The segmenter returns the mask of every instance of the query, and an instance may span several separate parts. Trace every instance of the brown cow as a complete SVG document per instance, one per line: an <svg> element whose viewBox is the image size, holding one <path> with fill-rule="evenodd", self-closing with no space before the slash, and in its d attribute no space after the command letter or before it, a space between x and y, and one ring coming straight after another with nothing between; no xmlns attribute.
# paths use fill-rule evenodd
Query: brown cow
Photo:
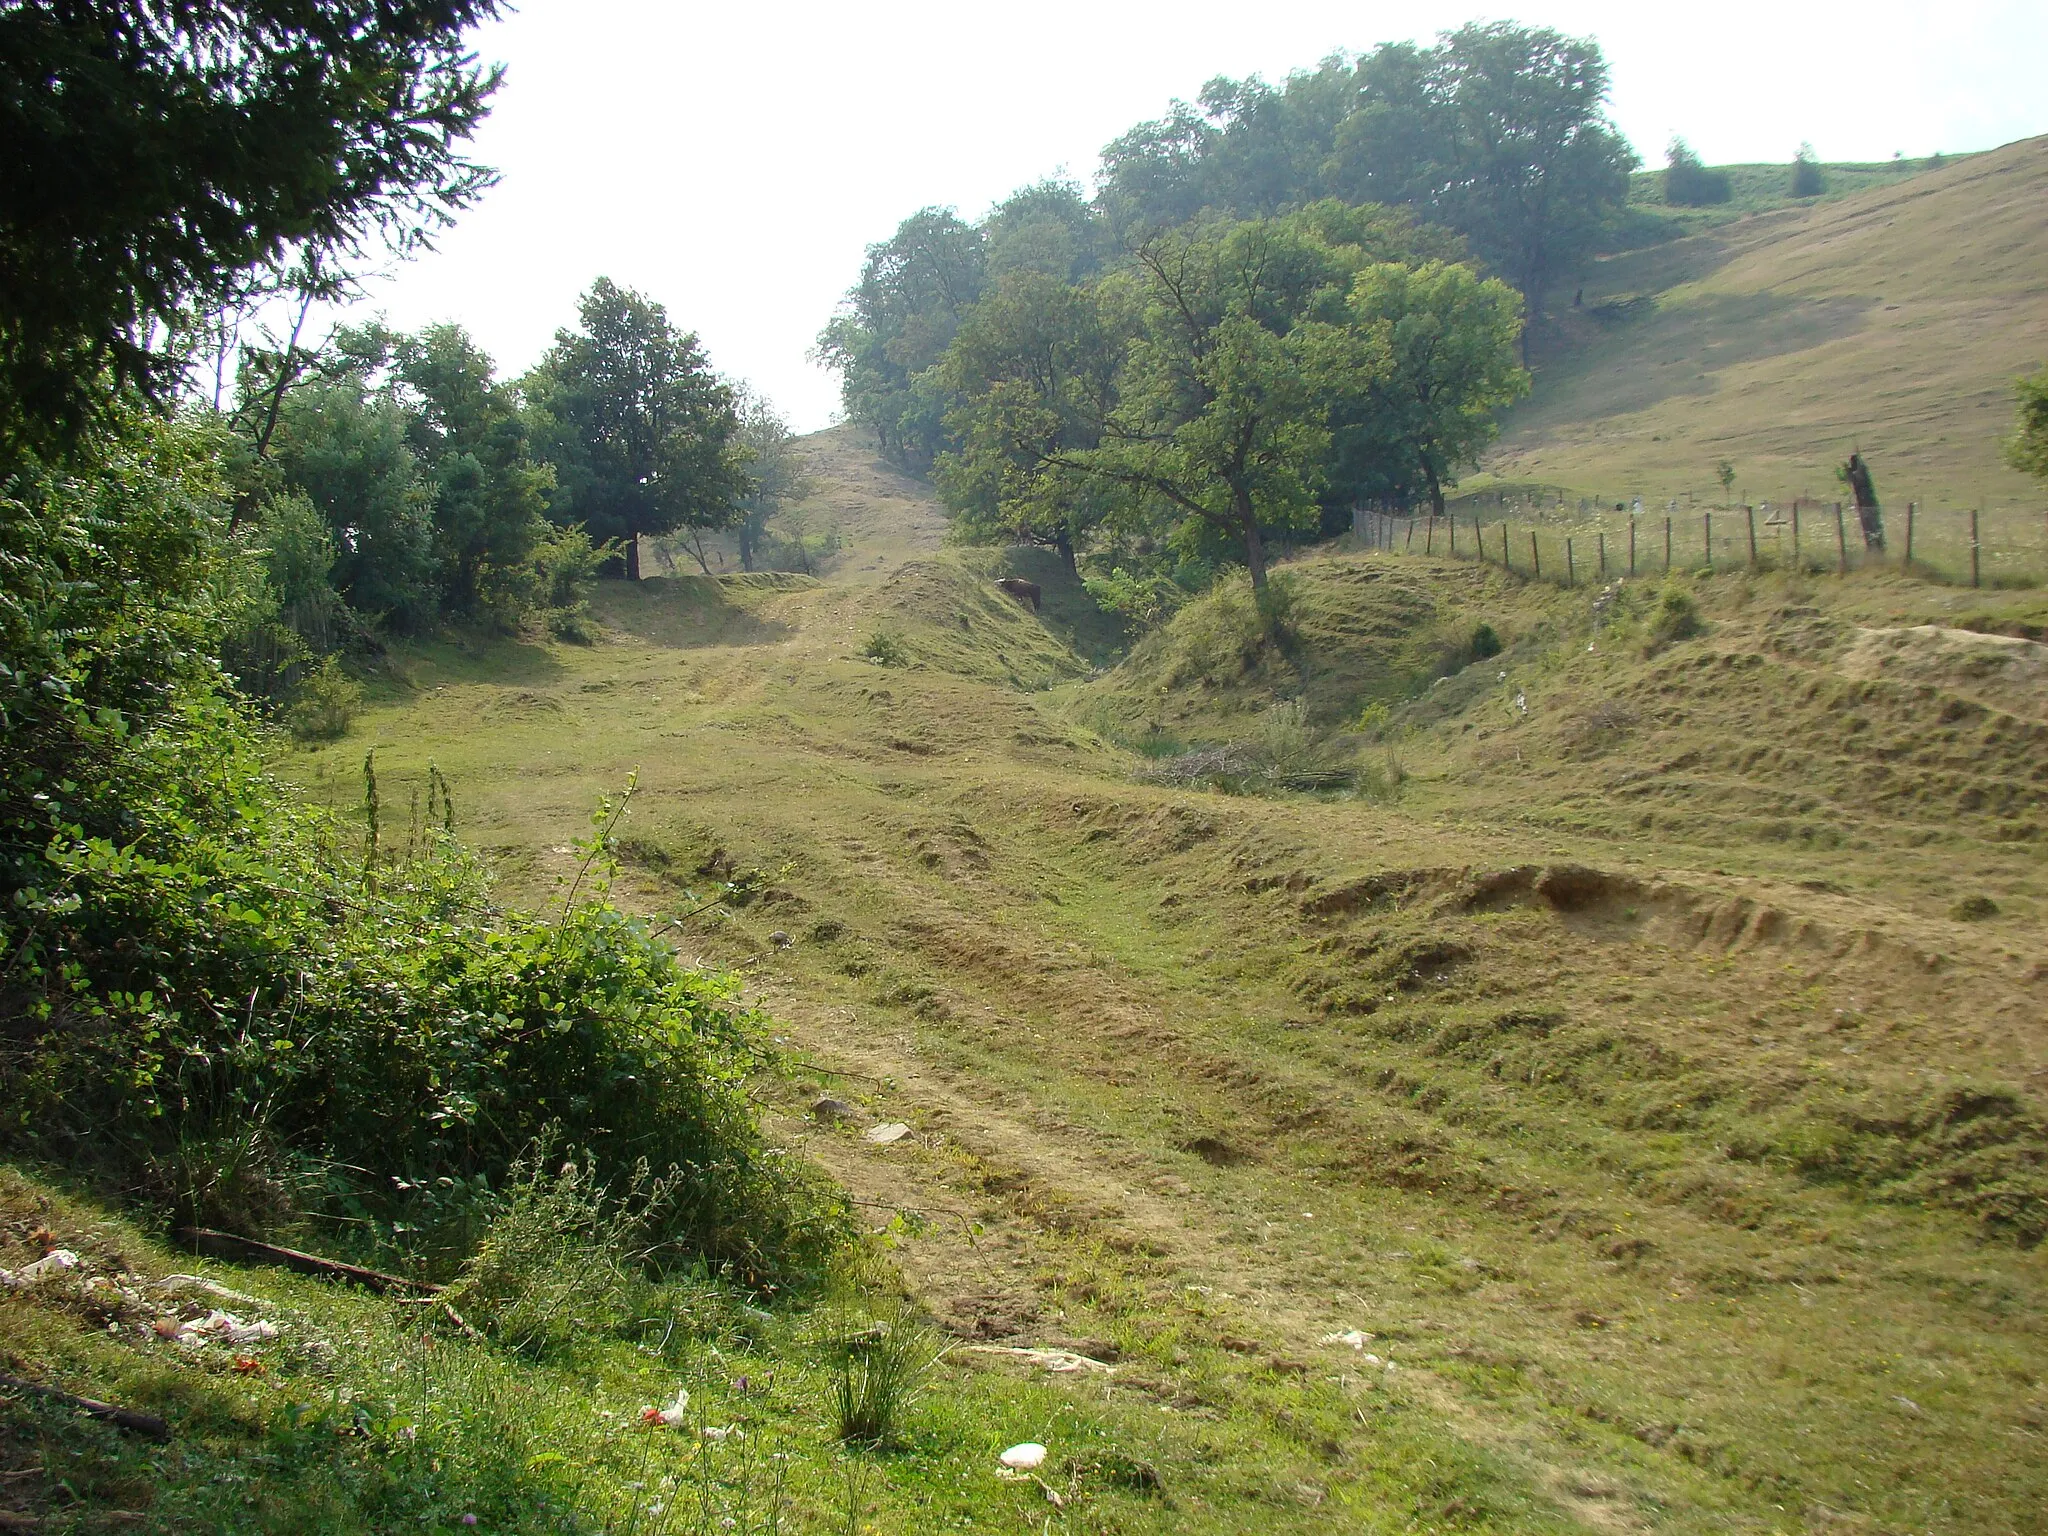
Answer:
<svg viewBox="0 0 2048 1536"><path fill-rule="evenodd" d="M1027 602L1034 614L1041 610L1042 590L1038 583L1016 577L1005 577L997 580L995 584L1003 591L1020 602Z"/></svg>

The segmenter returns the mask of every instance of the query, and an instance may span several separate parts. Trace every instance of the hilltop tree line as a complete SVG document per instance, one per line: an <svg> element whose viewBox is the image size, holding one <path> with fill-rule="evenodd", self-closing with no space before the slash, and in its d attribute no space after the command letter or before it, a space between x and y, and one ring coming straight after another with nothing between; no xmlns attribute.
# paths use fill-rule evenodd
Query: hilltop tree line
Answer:
<svg viewBox="0 0 2048 1536"><path fill-rule="evenodd" d="M1525 390L1526 325L1561 272L1596 243L1624 207L1635 155L1604 115L1609 74L1596 43L1503 23L1468 25L1427 47L1398 42L1291 75L1283 84L1221 78L1105 147L1092 196L1062 180L1024 187L973 224L939 207L920 210L869 252L858 282L820 340L820 356L841 373L844 408L901 468L934 477L966 537L1043 542L1072 564L1083 545L1241 561L1261 583L1267 540L1338 526L1361 501L1433 505L1491 437L1495 412Z"/></svg>

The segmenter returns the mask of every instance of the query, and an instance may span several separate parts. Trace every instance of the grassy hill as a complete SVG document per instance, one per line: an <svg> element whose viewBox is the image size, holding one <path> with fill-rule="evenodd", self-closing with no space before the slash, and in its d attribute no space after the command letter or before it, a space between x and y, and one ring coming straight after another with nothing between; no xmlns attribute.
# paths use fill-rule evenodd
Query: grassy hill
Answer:
<svg viewBox="0 0 2048 1536"><path fill-rule="evenodd" d="M2033 139L1856 194L1744 216L1682 239L1599 260L1561 288L1584 287L1584 304L1539 335L1536 394L1513 413L1486 469L1502 480L1543 484L1609 503L1641 494L1652 505L1674 498L1720 499L1714 465L1730 459L1748 500L1837 495L1833 469L1857 448L1871 461L1886 502L2041 509L2040 489L1999 464L1998 441L2012 426L2011 379L2048 359L2048 138Z"/></svg>
<svg viewBox="0 0 2048 1536"><path fill-rule="evenodd" d="M807 579L649 582L605 591L599 645L425 647L353 738L281 763L316 795L348 803L371 745L389 798L438 762L511 896L546 898L596 797L639 770L618 894L664 916L723 875L744 893L729 923L685 922L682 950L741 968L802 1066L757 1084L781 1141L824 1164L863 1204L917 1299L959 1342L910 1446L875 1469L877 1510L1080 1530L1963 1531L2032 1529L2045 1499L2048 1263L2048 905L2044 602L2035 591L1968 593L1873 570L1839 580L1764 573L1682 581L1701 628L1659 640L1654 590L1559 591L1469 563L1323 551L1284 567L1292 601L1277 632L1225 587L1103 672L1087 651L1113 642L1042 555L947 551L877 522L869 542L903 549L894 568ZM1372 769L1354 790L1243 796L1161 782L1161 755L1258 736L1277 711ZM984 1452L999 1430L1052 1445L1062 1503L993 1478ZM986 1347L1070 1350L1115 1368L1058 1375ZM1041 617L992 589L1013 560L1048 587ZM1110 1450L1149 1469L1138 1495L1088 1481ZM808 1112L821 1090L852 1106L845 1120ZM819 488L851 506L881 480ZM890 1121L912 1130L881 1146L863 1128Z"/></svg>

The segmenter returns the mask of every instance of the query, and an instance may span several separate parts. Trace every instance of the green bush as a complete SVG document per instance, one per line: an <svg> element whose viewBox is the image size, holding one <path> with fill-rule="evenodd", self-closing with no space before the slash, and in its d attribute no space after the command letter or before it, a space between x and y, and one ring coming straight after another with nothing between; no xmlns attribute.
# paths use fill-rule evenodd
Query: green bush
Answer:
<svg viewBox="0 0 2048 1536"><path fill-rule="evenodd" d="M1700 634L1704 627L1692 595L1675 579L1667 580L1649 617L1645 649L1646 656L1654 656L1669 646Z"/></svg>
<svg viewBox="0 0 2048 1536"><path fill-rule="evenodd" d="M346 734L363 704L362 688L342 671L336 658L330 656L300 682L286 717L287 725L293 737L303 742L336 740Z"/></svg>
<svg viewBox="0 0 2048 1536"><path fill-rule="evenodd" d="M1503 648L1500 638L1490 623L1482 621L1474 627L1469 638L1467 648L1470 657L1475 660L1487 659L1498 655Z"/></svg>
<svg viewBox="0 0 2048 1536"><path fill-rule="evenodd" d="M907 665L909 658L900 634L891 629L881 628L872 632L865 641L860 654L867 660L886 667L901 667Z"/></svg>

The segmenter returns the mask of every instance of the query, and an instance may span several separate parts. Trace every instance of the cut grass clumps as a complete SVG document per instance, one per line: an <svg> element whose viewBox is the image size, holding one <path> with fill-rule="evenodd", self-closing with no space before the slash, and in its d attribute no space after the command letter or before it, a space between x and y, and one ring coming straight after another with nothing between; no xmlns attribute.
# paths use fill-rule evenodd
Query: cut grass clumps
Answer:
<svg viewBox="0 0 2048 1536"><path fill-rule="evenodd" d="M1676 579L1667 579L1648 618L1644 650L1645 658L1654 657L1671 646L1704 633L1704 624L1693 596Z"/></svg>
<svg viewBox="0 0 2048 1536"><path fill-rule="evenodd" d="M1377 793L1398 787L1402 777L1394 750L1389 747L1386 766L1361 764L1354 747L1309 722L1305 699L1292 699L1273 704L1260 718L1258 734L1239 741L1184 751L1150 760L1138 776L1144 782L1188 786L1204 786L1238 794L1339 790L1370 783Z"/></svg>
<svg viewBox="0 0 2048 1536"><path fill-rule="evenodd" d="M844 1443L879 1448L896 1442L908 1412L924 1392L947 1347L938 1332L904 1308L877 1320L843 1321L826 1344L833 1366L828 1404L837 1437Z"/></svg>

